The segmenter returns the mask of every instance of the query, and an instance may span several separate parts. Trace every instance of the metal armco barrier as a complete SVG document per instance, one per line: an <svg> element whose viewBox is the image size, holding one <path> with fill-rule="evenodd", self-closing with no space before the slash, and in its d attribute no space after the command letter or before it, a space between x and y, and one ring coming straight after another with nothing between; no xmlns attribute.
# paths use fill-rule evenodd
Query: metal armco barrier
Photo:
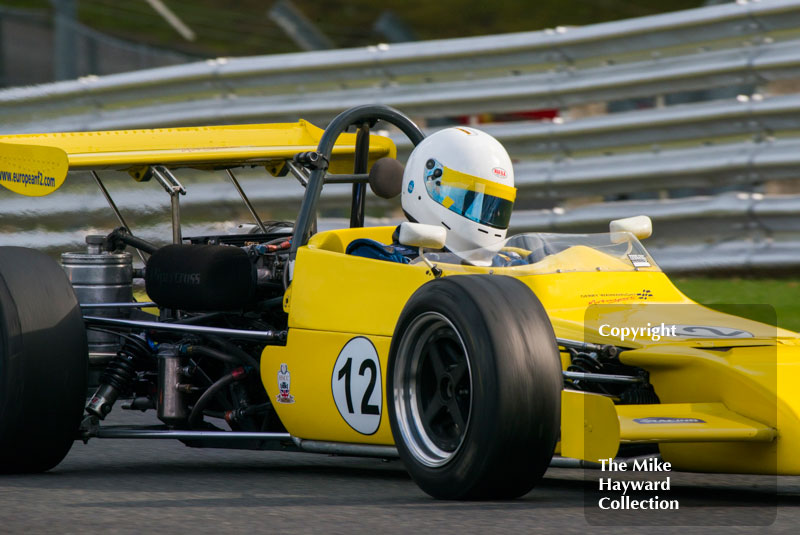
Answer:
<svg viewBox="0 0 800 535"><path fill-rule="evenodd" d="M371 46L365 48L243 58L222 59L38 86L0 91L0 115L3 119L3 132L102 129L214 123L224 121L254 121L304 118L324 121L348 106L377 101L398 107L410 115L439 116L569 105L690 90L753 83L796 77L800 72L800 5L797 0L766 0L755 3L737 3L582 27L416 43Z"/></svg>
<svg viewBox="0 0 800 535"><path fill-rule="evenodd" d="M609 220L643 214L649 215L653 221L654 233L644 243L663 270L670 272L705 272L719 270L742 272L786 271L797 267L800 254L800 218L797 211L800 204L800 195L771 196L734 192L721 195L664 200L625 201L587 205L568 211L561 209L516 211L511 218L511 232L553 232L586 233L607 231Z"/></svg>
<svg viewBox="0 0 800 535"><path fill-rule="evenodd" d="M0 91L0 133L94 130L307 119L322 125L348 106L373 102L394 106L420 120L552 108L560 111L555 121L527 121L479 125L502 141L515 161L519 208L511 223L515 230L571 231L604 230L609 219L642 213L653 216L656 234L647 244L666 269L704 271L730 268L756 270L800 268L800 230L794 220L800 212L800 195L760 195L760 191L794 191L800 160L800 0L739 1L729 4L581 27L478 37L260 57L219 59L183 65ZM649 98L649 108L609 114L620 101ZM396 137L401 160L411 150L409 142ZM652 196L653 200L616 200ZM548 206L549 210L529 210L535 206Z"/></svg>

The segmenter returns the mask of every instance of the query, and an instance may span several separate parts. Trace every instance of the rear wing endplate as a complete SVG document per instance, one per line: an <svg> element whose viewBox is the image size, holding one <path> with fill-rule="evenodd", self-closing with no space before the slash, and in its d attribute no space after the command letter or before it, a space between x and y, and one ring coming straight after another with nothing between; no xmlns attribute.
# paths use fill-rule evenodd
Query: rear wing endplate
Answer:
<svg viewBox="0 0 800 535"><path fill-rule="evenodd" d="M69 167L68 157L65 151L56 147L21 144L0 143L0 185L16 193L28 196L43 196L57 190L63 183Z"/></svg>

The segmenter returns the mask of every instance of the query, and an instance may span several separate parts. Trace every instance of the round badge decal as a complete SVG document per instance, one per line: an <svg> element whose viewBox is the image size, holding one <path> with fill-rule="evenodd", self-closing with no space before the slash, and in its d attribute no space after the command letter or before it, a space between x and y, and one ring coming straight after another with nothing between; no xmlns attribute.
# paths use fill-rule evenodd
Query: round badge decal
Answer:
<svg viewBox="0 0 800 535"><path fill-rule="evenodd" d="M408 185L408 193L412 193L414 189L414 182L415 181L411 180Z"/></svg>
<svg viewBox="0 0 800 535"><path fill-rule="evenodd" d="M341 351L334 365L331 383L333 397L339 412L348 425L361 434L370 435L376 432L380 424L382 408L382 379L377 351L371 341L364 337L356 337L347 342Z"/></svg>

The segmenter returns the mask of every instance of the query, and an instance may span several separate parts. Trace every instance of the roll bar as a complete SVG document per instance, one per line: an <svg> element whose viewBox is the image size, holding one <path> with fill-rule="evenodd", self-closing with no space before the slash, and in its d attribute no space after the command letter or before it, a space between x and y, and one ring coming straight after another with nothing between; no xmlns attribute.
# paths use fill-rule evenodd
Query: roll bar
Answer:
<svg viewBox="0 0 800 535"><path fill-rule="evenodd" d="M335 117L324 131L313 159L312 170L295 225L289 259L294 260L298 248L306 244L310 239L319 199L334 145L338 137L352 125L358 126L354 168L354 174L365 174L369 152L369 129L379 120L383 120L399 128L410 140L416 146L425 136L416 124L396 109L382 105L363 105L346 110ZM351 226L355 227L363 225L364 217L364 201L366 190L366 183L353 183L353 194L351 208Z"/></svg>

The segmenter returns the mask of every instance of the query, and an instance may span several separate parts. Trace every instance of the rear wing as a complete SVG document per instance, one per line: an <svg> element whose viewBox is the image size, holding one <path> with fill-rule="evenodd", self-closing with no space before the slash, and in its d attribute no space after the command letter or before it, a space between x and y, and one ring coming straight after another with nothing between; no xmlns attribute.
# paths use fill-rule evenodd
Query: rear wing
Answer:
<svg viewBox="0 0 800 535"><path fill-rule="evenodd" d="M285 174L287 161L300 152L315 151L324 131L303 119L295 123L287 123L84 132L33 134L0 136L0 184L10 190L28 196L42 196L53 192L61 186L69 170L91 170L114 169L127 171L139 181L148 166L157 165L173 168L215 169L248 166L264 166L271 175L278 176ZM334 173L352 173L357 134L341 134L333 149L329 170ZM396 157L396 147L388 137L370 135L369 165L381 157Z"/></svg>

